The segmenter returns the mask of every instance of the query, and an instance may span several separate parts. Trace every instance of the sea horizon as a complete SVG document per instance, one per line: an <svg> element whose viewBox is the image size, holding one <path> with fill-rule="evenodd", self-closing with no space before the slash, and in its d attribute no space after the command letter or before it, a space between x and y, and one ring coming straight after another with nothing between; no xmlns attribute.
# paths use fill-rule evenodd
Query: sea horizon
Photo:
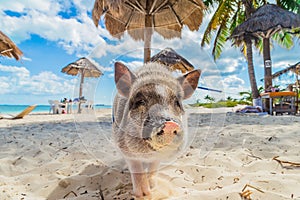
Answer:
<svg viewBox="0 0 300 200"><path fill-rule="evenodd" d="M0 104L0 114L14 114L22 112L25 108L33 104ZM35 109L31 112L34 113L49 113L50 111L50 105L36 104L37 105ZM100 109L109 108L113 107L111 105L99 104L95 104L94 107L96 109ZM74 108L78 106L74 105Z"/></svg>

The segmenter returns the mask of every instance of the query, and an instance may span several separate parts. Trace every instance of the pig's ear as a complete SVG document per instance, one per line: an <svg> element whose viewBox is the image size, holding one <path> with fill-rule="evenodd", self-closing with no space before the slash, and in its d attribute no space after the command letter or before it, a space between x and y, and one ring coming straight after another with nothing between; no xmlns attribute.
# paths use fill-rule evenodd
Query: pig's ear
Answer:
<svg viewBox="0 0 300 200"><path fill-rule="evenodd" d="M132 84L135 79L135 75L123 64L119 62L116 62L115 65L115 83L119 93L123 96L126 97L130 96L129 95L130 88Z"/></svg>
<svg viewBox="0 0 300 200"><path fill-rule="evenodd" d="M184 93L184 97L182 98L186 99L192 96L192 95L197 87L200 75L201 75L201 70L199 69L195 70L194 70L188 73L183 76L179 77L178 80L182 86Z"/></svg>

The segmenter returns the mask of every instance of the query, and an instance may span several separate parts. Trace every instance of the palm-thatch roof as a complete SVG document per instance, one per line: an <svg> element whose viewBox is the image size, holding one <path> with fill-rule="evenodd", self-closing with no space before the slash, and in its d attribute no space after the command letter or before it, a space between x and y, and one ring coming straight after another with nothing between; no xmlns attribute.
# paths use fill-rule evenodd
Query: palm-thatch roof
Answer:
<svg viewBox="0 0 300 200"><path fill-rule="evenodd" d="M94 64L88 59L84 57L82 57L76 61L69 64L63 68L62 68L61 72L71 75L75 76L79 74L79 73L83 73L84 77L100 77L103 73L97 68L95 64Z"/></svg>
<svg viewBox="0 0 300 200"><path fill-rule="evenodd" d="M171 71L179 70L183 73L185 73L194 69L194 66L188 61L171 48L165 48L165 49L161 51L152 57L151 57L150 61L153 62L158 62L168 66Z"/></svg>
<svg viewBox="0 0 300 200"><path fill-rule="evenodd" d="M0 30L0 55L2 56L6 56L11 58L13 57L17 60L19 60L23 54L21 50L13 43L11 39L2 32Z"/></svg>
<svg viewBox="0 0 300 200"><path fill-rule="evenodd" d="M99 77L104 74L97 68L97 66L88 59L84 57L82 57L76 61L69 64L63 68L62 68L61 72L74 76L80 74L81 74L81 77L79 91L79 98L82 98L83 96L83 88L84 78L87 77ZM81 111L81 102L79 102L78 109L78 113L82 112Z"/></svg>
<svg viewBox="0 0 300 200"><path fill-rule="evenodd" d="M298 75L300 75L300 62L297 63L288 67L273 74L272 77L273 79L278 77L291 71Z"/></svg>
<svg viewBox="0 0 300 200"><path fill-rule="evenodd" d="M273 4L266 4L257 9L247 20L235 28L231 34L230 38L237 38L246 36L253 35L257 37L259 36L264 38L268 38L280 30L285 29L290 29L300 27L300 16L292 12L283 9Z"/></svg>
<svg viewBox="0 0 300 200"><path fill-rule="evenodd" d="M112 36L120 38L126 30L127 30L134 40L144 40L144 33L143 28L148 27L154 28L154 30L164 37L169 39L175 37L180 37L183 26L186 25L191 31L198 30L202 22L205 6L201 0L125 0L95 0L92 16L95 24L97 26L102 15L105 15L105 22L106 28ZM149 24L145 25L145 17L147 16L151 18L151 19Z"/></svg>

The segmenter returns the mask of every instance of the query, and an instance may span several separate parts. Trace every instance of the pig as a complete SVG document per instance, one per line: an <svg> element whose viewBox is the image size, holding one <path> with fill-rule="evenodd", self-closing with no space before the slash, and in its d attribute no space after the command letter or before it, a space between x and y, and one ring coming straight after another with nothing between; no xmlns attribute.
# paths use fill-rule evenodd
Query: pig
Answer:
<svg viewBox="0 0 300 200"><path fill-rule="evenodd" d="M172 73L166 66L158 63L148 63L143 66L134 72L130 71L129 68L120 62L115 62L115 82L117 90L113 105L113 140L123 156L129 168L131 175L134 196L139 197L150 196L150 189L155 185L151 178L157 170L161 161L164 161L173 156L178 150L184 146L184 134L182 122L182 118L184 114L183 100L191 97L197 86L201 71L197 69L177 78Z"/></svg>

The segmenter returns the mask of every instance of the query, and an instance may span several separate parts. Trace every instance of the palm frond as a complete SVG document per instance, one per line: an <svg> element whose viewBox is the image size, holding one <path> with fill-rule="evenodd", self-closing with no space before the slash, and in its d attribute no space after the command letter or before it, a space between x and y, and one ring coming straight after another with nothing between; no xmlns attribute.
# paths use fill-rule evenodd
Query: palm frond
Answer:
<svg viewBox="0 0 300 200"><path fill-rule="evenodd" d="M226 22L222 24L221 25L218 31L214 42L214 46L212 52L214 59L215 60L219 58L222 52L224 46L227 40L228 35L229 37L229 32L227 27Z"/></svg>
<svg viewBox="0 0 300 200"><path fill-rule="evenodd" d="M262 51L263 53L263 41L264 40L260 39L258 40L254 43L254 44L257 49L261 55Z"/></svg>
<svg viewBox="0 0 300 200"><path fill-rule="evenodd" d="M273 35L272 39L278 43L281 47L288 49L292 48L294 44L293 41L293 37L288 33L283 32L285 31L281 31Z"/></svg>
<svg viewBox="0 0 300 200"><path fill-rule="evenodd" d="M245 42L241 43L243 44L241 50L245 58L247 58L247 47Z"/></svg>
<svg viewBox="0 0 300 200"><path fill-rule="evenodd" d="M295 12L295 13L300 14L300 1L298 0L276 0L276 3L278 6L290 11Z"/></svg>
<svg viewBox="0 0 300 200"><path fill-rule="evenodd" d="M204 0L203 2L206 7L209 8L213 8L214 5L216 1L214 0Z"/></svg>
<svg viewBox="0 0 300 200"><path fill-rule="evenodd" d="M232 6L233 2L229 0L225 0L220 2L218 7L214 14L205 30L201 43L202 48L205 44L209 44L211 40L212 36L212 33L216 31L218 28L224 21L228 21L228 15L225 16L225 13L232 13L233 9Z"/></svg>

